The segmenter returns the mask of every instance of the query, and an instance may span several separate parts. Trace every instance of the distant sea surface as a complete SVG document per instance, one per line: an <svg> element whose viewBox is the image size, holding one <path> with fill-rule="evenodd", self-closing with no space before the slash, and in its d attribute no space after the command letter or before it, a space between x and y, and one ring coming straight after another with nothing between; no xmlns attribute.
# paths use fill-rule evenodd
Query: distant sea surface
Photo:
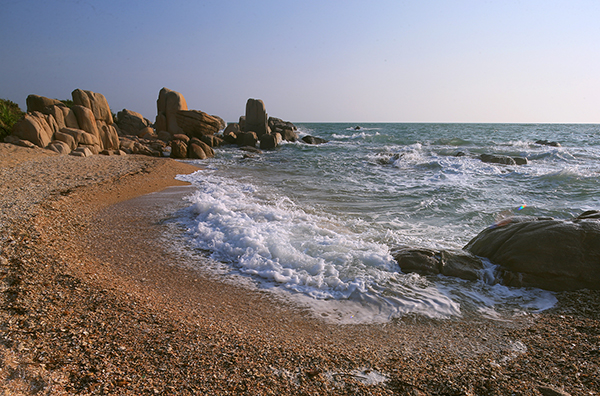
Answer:
<svg viewBox="0 0 600 396"><path fill-rule="evenodd" d="M251 156L233 146L217 149L215 159L200 162L207 169L179 178L194 184L193 193L186 197L187 209L177 212L175 224L184 231L181 248L192 255L201 254L214 259L219 276L233 277L310 307L316 315L343 323L362 322L383 322L411 314L445 318L478 315L502 319L544 310L554 305L556 300L552 293L536 289L507 288L489 280L467 281L442 276L428 277L403 273L389 253L396 247L461 248L471 239L502 216L530 215L569 218L586 210L600 209L600 125L514 124L360 124L330 123L297 123L300 137L310 135L328 139L326 144L283 143L279 148ZM487 153L527 158L527 165L501 165L482 162L477 156ZM536 144L539 139L560 143L560 147Z"/></svg>

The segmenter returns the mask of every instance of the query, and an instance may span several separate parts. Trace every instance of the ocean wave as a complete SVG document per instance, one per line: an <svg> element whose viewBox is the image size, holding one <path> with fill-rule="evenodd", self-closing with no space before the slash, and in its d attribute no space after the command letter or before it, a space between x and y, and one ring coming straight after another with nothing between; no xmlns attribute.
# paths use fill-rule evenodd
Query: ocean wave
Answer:
<svg viewBox="0 0 600 396"><path fill-rule="evenodd" d="M360 131L362 132L356 132L350 135L345 135L336 133L332 134L332 138L337 139L363 139L371 137L380 136L379 132L371 133L367 133L364 131Z"/></svg>
<svg viewBox="0 0 600 396"><path fill-rule="evenodd" d="M440 138L442 139L435 140L433 144L443 146L465 146L472 145L471 141L462 139L460 138L455 137L453 138Z"/></svg>
<svg viewBox="0 0 600 396"><path fill-rule="evenodd" d="M207 252L212 259L229 265L231 270L289 292L291 296L305 296L310 298L302 300L320 309L344 306L352 312L354 322L361 316L364 321L385 320L411 313L434 317L447 317L464 315L465 309L472 311L483 308L500 312L505 301L488 295L493 294L492 286L486 286L483 278L476 286L451 279L432 279L413 274L403 274L391 256L389 246L400 242L419 246L440 227L422 225L416 228L401 220L398 227L412 229L413 237L377 227L361 218L342 217L307 208L291 198L280 194L275 190L219 176L208 170L179 178L193 183L197 190L187 198L190 205L181 220L188 230L187 237L191 248Z"/></svg>

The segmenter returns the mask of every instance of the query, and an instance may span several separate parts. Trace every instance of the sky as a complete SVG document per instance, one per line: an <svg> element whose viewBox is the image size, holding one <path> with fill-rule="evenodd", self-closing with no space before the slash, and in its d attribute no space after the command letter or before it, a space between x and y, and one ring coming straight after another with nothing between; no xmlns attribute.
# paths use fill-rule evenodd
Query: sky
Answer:
<svg viewBox="0 0 600 396"><path fill-rule="evenodd" d="M127 107L154 122L158 93L163 86L182 93L190 109L201 110L232 122L244 114L247 98L263 99L269 115L296 122L425 122L600 123L600 0L586 1L384 0L229 1L133 0L0 0L0 98L11 99L23 108L28 94L68 100L76 88L102 93L115 113Z"/></svg>

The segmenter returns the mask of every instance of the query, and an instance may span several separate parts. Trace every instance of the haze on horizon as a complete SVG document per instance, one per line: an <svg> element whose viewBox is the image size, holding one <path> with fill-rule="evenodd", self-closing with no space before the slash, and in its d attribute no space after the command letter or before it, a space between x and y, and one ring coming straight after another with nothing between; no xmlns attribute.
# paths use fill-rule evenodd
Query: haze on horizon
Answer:
<svg viewBox="0 0 600 396"><path fill-rule="evenodd" d="M600 1L427 1L265 1L243 2L227 0L205 1L169 1L20 0L3 2L0 18L0 45L4 49L0 66L0 98L14 100L24 109L27 95L32 94L69 100L71 91L77 88L103 93L115 113L127 107L154 121L159 90L164 87L183 93L189 108L221 116L227 121L236 121L244 112L247 98L261 98L270 115L296 122L431 122L600 123Z"/></svg>

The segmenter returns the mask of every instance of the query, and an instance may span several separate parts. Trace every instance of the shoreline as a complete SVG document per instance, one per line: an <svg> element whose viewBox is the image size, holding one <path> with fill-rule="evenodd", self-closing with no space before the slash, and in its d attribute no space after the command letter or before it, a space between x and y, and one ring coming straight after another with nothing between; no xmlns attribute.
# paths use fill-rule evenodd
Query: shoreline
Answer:
<svg viewBox="0 0 600 396"><path fill-rule="evenodd" d="M329 324L315 319L301 308L288 305L259 290L250 290L208 277L181 264L186 260L167 248L161 238L161 199L170 193L143 195L181 184L173 176L198 169L182 162L138 156L69 158L73 165L93 161L89 168L68 168L47 172L65 158L11 147L11 164L0 163L0 178L11 197L4 197L3 228L1 274L3 292L0 326L0 387L19 394L89 394L189 394L207 392L222 394L524 394L539 395L540 383L575 394L599 394L598 378L600 334L599 293L587 292L560 293L557 308L510 323L479 319L428 319L412 315L386 324L358 325ZM15 184L19 173L38 174L45 168L46 175L28 184L50 187L44 198L33 199L26 186ZM8 145L0 144L0 153L5 154ZM34 203L25 208L26 197Z"/></svg>

